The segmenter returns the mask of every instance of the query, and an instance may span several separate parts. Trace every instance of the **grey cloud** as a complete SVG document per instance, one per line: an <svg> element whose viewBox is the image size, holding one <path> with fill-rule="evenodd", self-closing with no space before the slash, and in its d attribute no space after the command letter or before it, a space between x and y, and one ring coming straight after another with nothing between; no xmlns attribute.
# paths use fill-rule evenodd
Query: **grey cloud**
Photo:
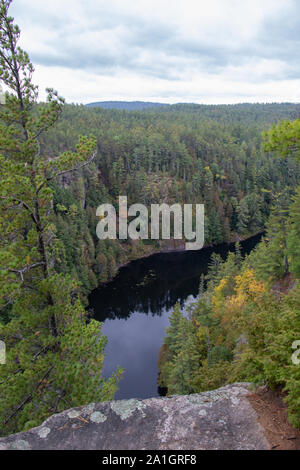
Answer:
<svg viewBox="0 0 300 470"><path fill-rule="evenodd" d="M286 74L284 78L288 79L300 77L300 58L299 54L300 46L300 7L299 3L295 1L291 10L287 10L281 17L272 21L266 20L263 25L257 39L255 51L256 55L259 56L270 59L277 59L286 63L287 67Z"/></svg>
<svg viewBox="0 0 300 470"><path fill-rule="evenodd" d="M224 46L218 34L215 35L215 40L208 44L195 39L183 39L179 36L175 26L160 24L154 24L133 16L116 12L111 12L108 6L100 11L92 7L90 1L85 8L85 16L82 23L74 24L70 18L61 18L59 13L44 17L32 8L28 12L23 11L24 17L33 22L37 21L44 27L56 31L56 39L51 42L52 53L35 53L30 55L34 63L49 66L61 66L73 69L81 69L106 74L114 74L121 71L127 71L170 80L180 79L181 68L186 67L187 71L193 68L200 72L219 73L228 65L244 65L251 59L266 59L280 60L286 63L286 70L272 79L284 79L299 78L300 72L300 62L298 58L300 42L300 5L295 1L292 8L288 10L279 18L265 21L256 38L249 44L235 45L234 47ZM112 29L121 25L124 29L124 34L120 38L120 44L117 51L109 47L104 51L95 44L82 43L78 48L72 42L72 38L79 36L86 31L97 31L107 29ZM270 78L267 70L264 78ZM143 59L147 53L147 60Z"/></svg>
<svg viewBox="0 0 300 470"><path fill-rule="evenodd" d="M72 40L65 41L65 30L58 30L57 39L50 44L55 52L44 54L40 53L30 54L34 63L49 66L62 66L72 68L79 68L97 72L101 71L110 73L117 69L127 70L171 80L178 80L178 72L183 65L188 62L192 66L199 68L205 71L218 71L228 63L225 50L218 49L213 45L206 47L190 42L180 41L175 32L162 26L161 29L137 21L135 25L131 24L130 29L128 28L125 40L121 43L117 52L110 48L105 52L97 50L97 44L81 44L80 48L75 48L72 44ZM149 60L145 62L143 58L145 53L149 56Z"/></svg>

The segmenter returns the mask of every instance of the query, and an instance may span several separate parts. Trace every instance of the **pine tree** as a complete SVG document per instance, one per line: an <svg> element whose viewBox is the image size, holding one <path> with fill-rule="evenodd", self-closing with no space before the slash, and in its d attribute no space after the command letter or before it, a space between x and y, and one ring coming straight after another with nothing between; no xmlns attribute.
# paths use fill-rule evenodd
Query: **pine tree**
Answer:
<svg viewBox="0 0 300 470"><path fill-rule="evenodd" d="M291 272L298 278L300 277L300 189L299 187L294 197L292 205L290 207L290 228L289 232L287 236L287 255L289 260Z"/></svg>
<svg viewBox="0 0 300 470"><path fill-rule="evenodd" d="M120 370L110 379L103 379L101 375L106 340L101 333L100 325L95 320L87 324L86 313L81 304L76 283L67 276L63 277L55 272L55 260L59 255L59 245L53 220L53 193L49 184L57 177L71 171L80 169L94 159L96 152L96 142L94 137L80 137L76 152L67 151L55 158L48 158L41 154L39 139L57 120L62 110L64 102L52 89L48 89L47 103L37 105L38 89L32 82L33 67L27 54L18 45L20 30L8 13L11 0L0 0L0 79L10 91L5 94L5 101L0 107L0 306L9 310L10 321L0 328L0 339L5 342L7 351L7 364L0 368L0 415L2 433L16 432L38 424L50 414L91 401L106 400L113 397Z"/></svg>
<svg viewBox="0 0 300 470"><path fill-rule="evenodd" d="M180 347L178 343L179 333L180 329L179 326L182 319L184 318L178 302L174 307L174 309L169 319L170 325L166 330L166 334L165 343L171 352L171 353L175 355Z"/></svg>

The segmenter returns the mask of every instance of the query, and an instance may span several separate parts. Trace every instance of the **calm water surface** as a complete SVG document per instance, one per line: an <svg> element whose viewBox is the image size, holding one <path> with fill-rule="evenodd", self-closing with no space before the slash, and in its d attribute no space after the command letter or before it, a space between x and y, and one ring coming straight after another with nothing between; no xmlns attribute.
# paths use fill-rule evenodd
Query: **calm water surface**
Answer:
<svg viewBox="0 0 300 470"><path fill-rule="evenodd" d="M228 252L234 250L234 245L223 244L213 248L207 248L197 251L192 251L155 254L147 258L135 261L120 269L116 278L108 284L101 286L90 294L90 307L94 310L95 318L103 323L103 332L108 338L104 368L104 376L109 376L119 365L125 369L125 373L119 385L120 389L116 394L115 399L154 397L158 395L157 380L158 371L157 366L158 353L165 335L165 331L169 324L168 319L174 305L178 301L183 305L195 299L198 293L200 277L207 272L208 263L213 252L220 253L224 259ZM261 239L260 234L241 243L243 253L249 253Z"/></svg>

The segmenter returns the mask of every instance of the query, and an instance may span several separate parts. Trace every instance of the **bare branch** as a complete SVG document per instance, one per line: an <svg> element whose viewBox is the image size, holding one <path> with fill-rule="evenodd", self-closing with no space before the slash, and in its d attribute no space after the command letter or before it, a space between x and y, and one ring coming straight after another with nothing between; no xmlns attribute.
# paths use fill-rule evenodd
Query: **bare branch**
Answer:
<svg viewBox="0 0 300 470"><path fill-rule="evenodd" d="M0 194L0 199L7 200L11 200L17 202L23 206L24 208L30 212L31 217L35 223L37 225L38 225L38 221L37 220L34 212L30 207L28 204L12 195L13 196L1 196Z"/></svg>
<svg viewBox="0 0 300 470"><path fill-rule="evenodd" d="M32 394L33 396L34 391L28 395L21 403L5 420L3 424L5 425L22 409L28 401L29 402L32 398ZM52 365L47 371L40 381L37 383L34 389L35 390L39 387L48 376L54 367L54 365Z"/></svg>
<svg viewBox="0 0 300 470"><path fill-rule="evenodd" d="M55 178L63 175L70 172L77 171L87 166L95 159L97 152L96 150L92 155L90 159L80 165L77 166L70 169L65 170L54 174L46 178L40 185L37 189L36 193L38 193L43 187L46 184L50 181Z"/></svg>
<svg viewBox="0 0 300 470"><path fill-rule="evenodd" d="M14 273L19 274L22 282L24 282L24 277L23 275L30 270L36 267L41 266L46 264L43 262L38 262L30 265L28 265L21 269L8 269L8 271Z"/></svg>

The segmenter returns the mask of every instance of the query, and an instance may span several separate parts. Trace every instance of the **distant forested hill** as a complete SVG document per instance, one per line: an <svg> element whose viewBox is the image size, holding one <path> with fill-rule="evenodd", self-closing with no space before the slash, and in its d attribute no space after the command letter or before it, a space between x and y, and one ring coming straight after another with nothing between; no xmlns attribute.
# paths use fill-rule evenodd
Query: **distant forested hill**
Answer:
<svg viewBox="0 0 300 470"><path fill-rule="evenodd" d="M190 116L195 115L208 119L213 119L219 121L226 121L238 122L242 120L249 121L274 123L272 122L284 119L295 119L300 118L300 104L292 103L268 103L264 104L258 103L249 103L217 105L209 105L189 103L178 103L173 105L164 103L137 101L100 101L87 104L86 107L92 108L99 107L105 109L111 109L131 111L142 111L157 112L159 107L161 112L178 113L188 113Z"/></svg>
<svg viewBox="0 0 300 470"><path fill-rule="evenodd" d="M173 113L183 112L192 115L201 116L207 119L211 119L219 121L235 122L236 123L242 121L245 123L249 122L268 123L273 123L276 121L286 119L293 120L300 117L300 104L294 103L247 103L235 104L213 105L207 105L188 103L177 103L179 104L170 105L167 109L168 112Z"/></svg>
<svg viewBox="0 0 300 470"><path fill-rule="evenodd" d="M169 106L168 104L164 103L148 102L138 101L132 101L128 102L124 101L104 101L102 102L98 102L90 103L85 106L90 107L100 107L106 109L115 109L131 111L136 110L142 110L150 108L164 107Z"/></svg>
<svg viewBox="0 0 300 470"><path fill-rule="evenodd" d="M158 203L203 203L205 207L205 244L215 244L247 236L263 229L268 218L274 194L294 189L300 178L299 164L293 159L276 157L262 150L262 132L268 130L272 124L284 119L293 120L300 116L300 104L250 104L211 106L203 105L180 104L157 108L127 112L122 110L70 105L65 106L63 114L55 128L50 130L41 141L41 154L51 157L73 148L79 134L96 136L98 143L98 153L94 162L76 174L66 175L54 186L57 235L65 247L65 257L59 261L61 270L79 278L86 293L103 281L114 276L119 265L161 247L156 241L140 241L98 240L95 231L97 222L96 209L98 205L109 202L117 205L119 195L127 195L129 205L138 202L148 206Z"/></svg>

